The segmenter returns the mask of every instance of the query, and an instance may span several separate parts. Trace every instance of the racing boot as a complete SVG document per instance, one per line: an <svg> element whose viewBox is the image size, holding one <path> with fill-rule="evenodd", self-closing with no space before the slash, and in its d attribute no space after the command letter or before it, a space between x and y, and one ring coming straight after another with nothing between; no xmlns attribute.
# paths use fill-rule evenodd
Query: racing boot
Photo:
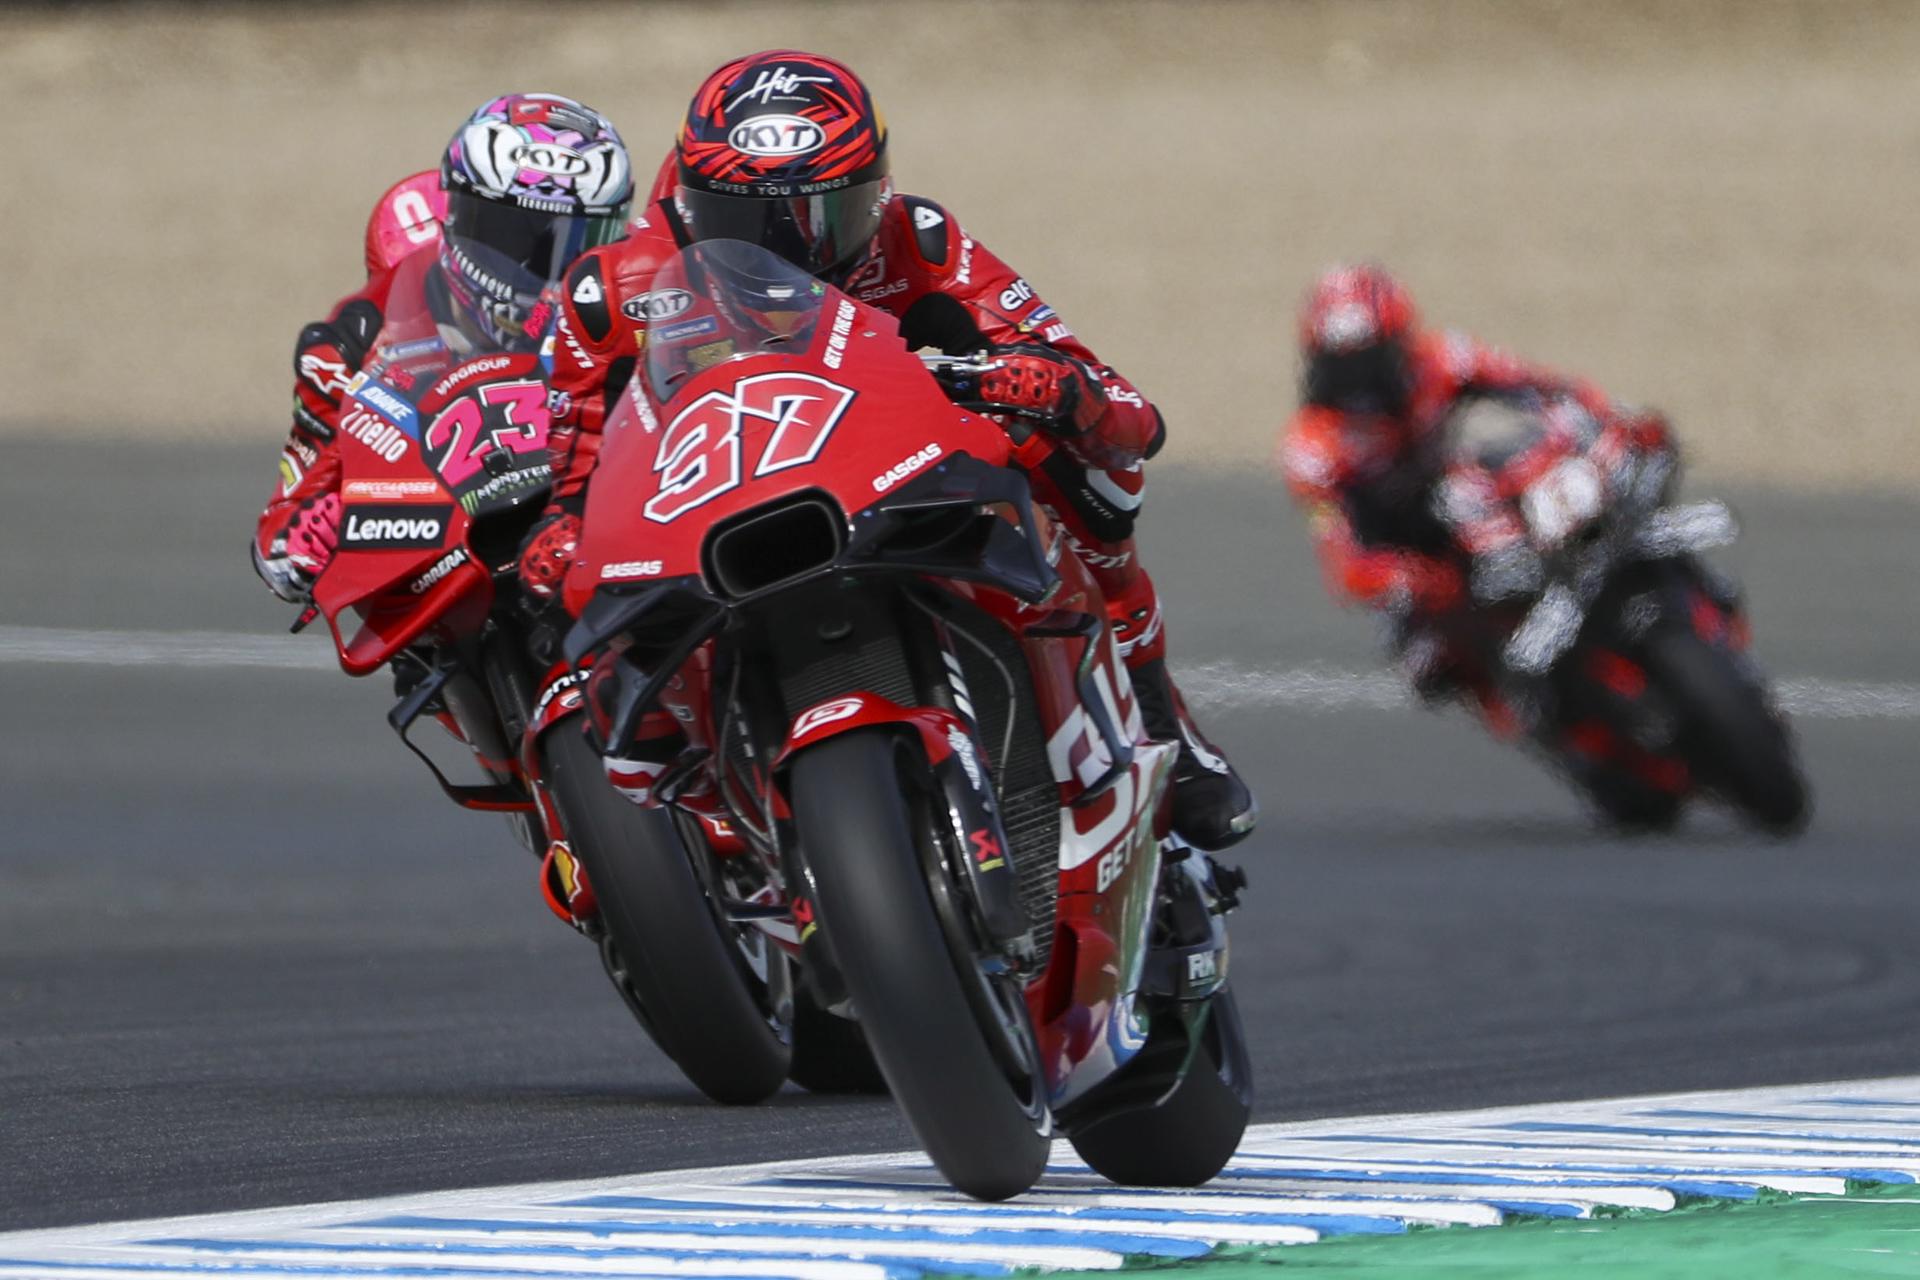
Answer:
<svg viewBox="0 0 1920 1280"><path fill-rule="evenodd" d="M1128 668L1148 736L1178 744L1179 750L1172 773L1173 800L1172 825L1174 833L1201 852L1220 851L1240 841L1253 831L1258 819L1258 802L1230 764L1198 730L1167 670L1164 658L1156 658Z"/></svg>

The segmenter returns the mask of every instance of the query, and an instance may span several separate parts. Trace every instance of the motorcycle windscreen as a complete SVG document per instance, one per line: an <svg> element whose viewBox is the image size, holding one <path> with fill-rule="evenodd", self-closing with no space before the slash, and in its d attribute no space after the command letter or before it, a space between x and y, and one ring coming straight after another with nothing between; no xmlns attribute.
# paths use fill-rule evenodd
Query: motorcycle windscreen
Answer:
<svg viewBox="0 0 1920 1280"><path fill-rule="evenodd" d="M659 271L648 294L647 387L655 405L665 409L679 391L700 374L723 363L763 354L799 354L809 348L830 292L829 287L761 247L736 240L712 240L689 246Z"/></svg>
<svg viewBox="0 0 1920 1280"><path fill-rule="evenodd" d="M587 503L580 554L568 576L568 601L575 604L603 586L633 587L702 573L701 551L709 529L738 516L810 494L822 535L895 493L900 484L960 452L998 466L1008 455L1007 437L989 418L956 408L902 341L896 319L804 274L763 248L722 240L691 245L654 275L650 290L621 309L646 320L645 369L632 379L607 419Z"/></svg>

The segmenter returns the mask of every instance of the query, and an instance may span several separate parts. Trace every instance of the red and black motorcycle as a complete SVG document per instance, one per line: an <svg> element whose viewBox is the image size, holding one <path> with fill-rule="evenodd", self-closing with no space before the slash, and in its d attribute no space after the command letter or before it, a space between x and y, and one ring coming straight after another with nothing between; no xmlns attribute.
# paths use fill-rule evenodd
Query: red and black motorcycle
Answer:
<svg viewBox="0 0 1920 1280"><path fill-rule="evenodd" d="M888 317L747 244L713 240L687 249L654 280L683 310L649 332L645 364L608 426L566 598L579 620L565 642L569 658L589 670L588 701L598 739L612 755L629 751L648 711L664 706L678 727L677 754L649 802L672 807L683 793L720 798L744 846L727 857L695 849L699 872L730 921L764 929L794 961L815 1007L856 1023L923 1146L955 1186L982 1199L1020 1194L1040 1176L1056 1125L1095 1169L1120 1182L1193 1185L1209 1180L1233 1153L1247 1120L1252 1081L1227 977L1224 920L1240 878L1165 836L1171 744L1148 738L1096 584L1031 497L1007 430L954 406Z"/></svg>
<svg viewBox="0 0 1920 1280"><path fill-rule="evenodd" d="M389 296L394 300L364 368L351 382L340 421L342 519L336 554L315 584L312 607L296 627L324 614L345 670L358 677L391 666L399 695L388 722L458 805L508 815L521 842L543 859L542 888L554 912L598 943L606 970L636 1017L697 1086L719 1101L757 1102L781 1087L789 1068L790 993L755 977L752 954L715 927L680 842L701 832L677 832L668 815L631 806L610 785L583 733L581 681L555 660L559 633L523 608L514 576L518 548L549 492L549 302L535 305L525 330L502 330L451 297L432 253L416 253L401 265ZM409 735L421 718L432 717L471 752L485 782L456 784ZM540 297L541 286L480 245L466 251L524 297Z"/></svg>
<svg viewBox="0 0 1920 1280"><path fill-rule="evenodd" d="M1623 414L1602 422L1571 397L1516 407L1477 409L1452 426L1449 465L1434 492L1433 512L1467 560L1473 607L1443 648L1470 653L1483 709L1496 730L1523 736L1568 773L1607 817L1630 826L1670 826L1693 795L1715 793L1766 829L1791 832L1805 821L1810 802L1787 722L1774 703L1766 678L1749 654L1749 626L1736 587L1702 560L1701 552L1733 542L1738 528L1721 502L1674 503L1678 459L1663 419Z"/></svg>

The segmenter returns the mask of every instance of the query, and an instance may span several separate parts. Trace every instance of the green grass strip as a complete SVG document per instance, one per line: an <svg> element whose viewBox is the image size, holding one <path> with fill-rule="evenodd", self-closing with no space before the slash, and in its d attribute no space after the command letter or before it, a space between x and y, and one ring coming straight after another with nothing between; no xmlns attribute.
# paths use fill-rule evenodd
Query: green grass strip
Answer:
<svg viewBox="0 0 1920 1280"><path fill-rule="evenodd" d="M1816 1280L1823 1277L1920 1277L1920 1186L1865 1186L1844 1196L1767 1196L1751 1202L1695 1202L1665 1213L1644 1211L1591 1219L1527 1219L1491 1228L1420 1228L1402 1235L1336 1237L1312 1245L1256 1249L1224 1249L1209 1258L1129 1269L1122 1276L1151 1275L1183 1280L1278 1280L1281 1275L1322 1273L1363 1280L1386 1277L1443 1280L1530 1280L1537 1277L1631 1277L1635 1280L1697 1280L1701 1277L1727 1277L1739 1280Z"/></svg>

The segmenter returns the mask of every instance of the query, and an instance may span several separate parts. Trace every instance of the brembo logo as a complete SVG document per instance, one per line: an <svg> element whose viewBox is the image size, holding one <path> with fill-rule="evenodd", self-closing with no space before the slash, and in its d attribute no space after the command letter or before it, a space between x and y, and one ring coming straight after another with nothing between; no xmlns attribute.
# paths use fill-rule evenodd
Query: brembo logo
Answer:
<svg viewBox="0 0 1920 1280"><path fill-rule="evenodd" d="M347 506L342 531L342 542L363 549L416 549L437 547L443 539L452 508L448 505L428 506L419 504L377 505Z"/></svg>
<svg viewBox="0 0 1920 1280"><path fill-rule="evenodd" d="M515 149L511 158L516 165L548 174L566 176L579 176L588 172L590 165L585 159L572 149L556 143L528 143Z"/></svg>
<svg viewBox="0 0 1920 1280"><path fill-rule="evenodd" d="M824 131L815 122L797 115L773 114L750 118L734 126L728 136L729 145L737 151L750 155L765 157L786 157L804 155L819 149L825 142Z"/></svg>

